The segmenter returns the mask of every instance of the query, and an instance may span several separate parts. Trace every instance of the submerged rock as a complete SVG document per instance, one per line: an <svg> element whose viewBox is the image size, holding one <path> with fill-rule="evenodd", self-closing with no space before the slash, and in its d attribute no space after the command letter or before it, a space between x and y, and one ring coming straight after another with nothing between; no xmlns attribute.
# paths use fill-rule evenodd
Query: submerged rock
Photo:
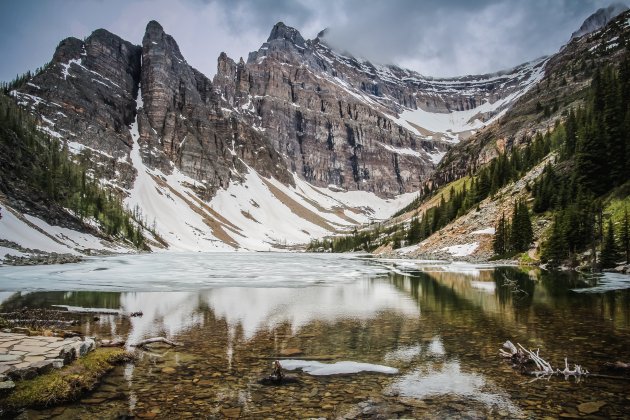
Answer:
<svg viewBox="0 0 630 420"><path fill-rule="evenodd" d="M606 406L606 402L600 401L595 401L591 402L588 402L582 403L577 406L578 411L582 414L592 414L598 412L605 404Z"/></svg>
<svg viewBox="0 0 630 420"><path fill-rule="evenodd" d="M0 392L7 391L12 389L15 387L15 383L11 380L5 380L1 382L0 383Z"/></svg>

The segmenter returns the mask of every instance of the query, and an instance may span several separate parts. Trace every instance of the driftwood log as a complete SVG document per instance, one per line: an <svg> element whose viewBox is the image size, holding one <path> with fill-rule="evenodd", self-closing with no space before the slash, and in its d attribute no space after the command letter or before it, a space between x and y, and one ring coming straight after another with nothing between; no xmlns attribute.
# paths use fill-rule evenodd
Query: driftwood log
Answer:
<svg viewBox="0 0 630 420"><path fill-rule="evenodd" d="M166 344L170 346L177 347L183 345L180 343L174 342L165 338L166 337L156 337L152 338L149 338L136 343L128 345L131 347L139 347L141 348L146 346L150 344L159 343Z"/></svg>
<svg viewBox="0 0 630 420"><path fill-rule="evenodd" d="M570 369L567 358L565 358L565 368L562 370L553 368L550 363L542 358L539 353L539 348L535 352L524 347L518 343L516 347L512 342L508 340L503 345L503 349L499 350L500 355L505 358L511 360L514 367L519 368L521 372L541 378L541 377L548 378L554 375L563 375L567 378L572 376L578 379L589 374L588 370L579 365L575 364L573 369Z"/></svg>
<svg viewBox="0 0 630 420"><path fill-rule="evenodd" d="M164 337L153 337L141 341L137 343L129 344L129 347L145 348L147 345L157 343L165 344L174 347L182 346L181 343L174 342ZM126 341L119 339L112 340L100 340L100 347L123 347L127 345Z"/></svg>
<svg viewBox="0 0 630 420"><path fill-rule="evenodd" d="M99 343L100 347L124 347L126 343L124 340L116 339L112 340L101 340Z"/></svg>

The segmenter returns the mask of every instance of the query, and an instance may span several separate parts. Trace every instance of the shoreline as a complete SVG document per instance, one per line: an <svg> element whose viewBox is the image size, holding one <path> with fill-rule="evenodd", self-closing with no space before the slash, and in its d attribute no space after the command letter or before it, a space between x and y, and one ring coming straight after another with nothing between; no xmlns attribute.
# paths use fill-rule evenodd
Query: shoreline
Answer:
<svg viewBox="0 0 630 420"><path fill-rule="evenodd" d="M468 255L455 257L449 253L438 254L434 253L410 254L390 252L376 254L368 252L352 253L337 253L342 256L354 255L376 259L401 260L420 260L427 263L431 262L449 264L457 263L480 264L497 267L504 266L538 268L542 270L556 272L572 272L584 274L613 273L625 275L630 275L630 264L621 264L616 267L593 272L589 267L572 267L562 266L551 269L537 261L526 262L515 259L503 259L493 260L483 256ZM132 255L144 255L156 253L152 251L123 252L89 249L84 253L78 254L47 252L20 247L16 244L12 244L18 246L10 248L24 255L17 255L7 254L0 258L0 267L21 267L55 265L73 264L85 262L89 257L99 257ZM301 254L330 254L332 253L311 252L304 250L296 251L276 250L271 253ZM208 251L171 251L165 250L164 254L195 253L202 253L215 254L218 252ZM234 251L222 251L217 253L234 253L249 252L257 254L266 254L271 252L264 251L232 250Z"/></svg>

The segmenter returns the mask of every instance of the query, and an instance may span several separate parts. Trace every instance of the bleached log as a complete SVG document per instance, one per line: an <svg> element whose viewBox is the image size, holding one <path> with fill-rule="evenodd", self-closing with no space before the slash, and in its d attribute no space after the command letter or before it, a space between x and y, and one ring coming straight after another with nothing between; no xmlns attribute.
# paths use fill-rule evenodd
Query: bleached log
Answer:
<svg viewBox="0 0 630 420"><path fill-rule="evenodd" d="M130 344L130 347L143 347L149 344L157 343L161 343L176 347L178 346L182 346L182 344L180 343L174 342L165 338L166 337L153 337L155 338L150 338L146 339L134 344Z"/></svg>
<svg viewBox="0 0 630 420"><path fill-rule="evenodd" d="M507 340L504 344L503 342L503 347L509 351L506 351L502 349L499 350L500 354L504 357L509 358L513 357L514 355L518 353L518 350L511 341Z"/></svg>
<svg viewBox="0 0 630 420"><path fill-rule="evenodd" d="M549 362L543 359L540 355L540 348L535 351L527 349L518 342L516 347L512 342L508 340L503 344L503 348L508 350L499 349L500 355L506 358L510 358L515 364L523 369L526 364L530 361L536 366L536 370L527 373L534 375L538 378L543 377L549 377L556 374L562 374L566 377L573 376L579 379L583 376L588 375L589 371L580 365L575 364L572 371L569 367L567 358L565 358L565 366L564 370L554 369Z"/></svg>
<svg viewBox="0 0 630 420"><path fill-rule="evenodd" d="M99 346L102 347L122 347L127 343L124 341L119 339L117 340L104 340L100 341Z"/></svg>
<svg viewBox="0 0 630 420"><path fill-rule="evenodd" d="M532 372L537 375L550 375L554 373L554 370L549 363L539 356L539 348L535 353L525 348L517 342L517 344L529 357L536 365L538 371Z"/></svg>
<svg viewBox="0 0 630 420"><path fill-rule="evenodd" d="M572 376L578 377L589 373L587 369L583 369L580 365L575 364L573 370L570 370L568 364L567 358L565 358L565 369L562 371L558 371L561 373L565 375L565 377Z"/></svg>

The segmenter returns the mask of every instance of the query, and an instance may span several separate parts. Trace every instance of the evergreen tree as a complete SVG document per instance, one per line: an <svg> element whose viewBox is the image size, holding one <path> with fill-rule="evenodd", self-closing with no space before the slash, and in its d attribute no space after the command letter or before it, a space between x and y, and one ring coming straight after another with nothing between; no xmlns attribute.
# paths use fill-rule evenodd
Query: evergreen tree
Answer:
<svg viewBox="0 0 630 420"><path fill-rule="evenodd" d="M542 261L547 263L549 267L558 267L567 255L566 245L563 234L560 216L558 215L554 220L551 230L551 234L544 244L541 257Z"/></svg>
<svg viewBox="0 0 630 420"><path fill-rule="evenodd" d="M506 224L505 214L502 214L501 218L498 223L495 229L495 233L493 243L493 250L496 255L502 255L507 253L508 236L508 232Z"/></svg>
<svg viewBox="0 0 630 420"><path fill-rule="evenodd" d="M605 142L604 135L599 124L592 117L589 124L580 128L578 132L578 143L576 153L576 167L575 172L579 185L585 189L589 190L598 195L606 188L608 179L606 175L605 148Z"/></svg>
<svg viewBox="0 0 630 420"><path fill-rule="evenodd" d="M491 185L488 170L485 168L480 171L481 172L479 176L475 185L476 189L476 194L474 202L478 203L487 197L490 192Z"/></svg>
<svg viewBox="0 0 630 420"><path fill-rule="evenodd" d="M528 250L530 245L533 240L533 231L528 208L524 201L520 200L514 203L514 206L512 218L512 225L510 235L509 249L512 251L522 252Z"/></svg>
<svg viewBox="0 0 630 420"><path fill-rule="evenodd" d="M407 240L410 245L420 242L422 238L422 230L420 222L417 216L416 216L411 219L410 226L407 236Z"/></svg>
<svg viewBox="0 0 630 420"><path fill-rule="evenodd" d="M430 236L432 232L431 231L429 222L428 217L428 212L424 212L422 219L421 230L422 234L422 238L426 238Z"/></svg>
<svg viewBox="0 0 630 420"><path fill-rule="evenodd" d="M630 264L630 222L627 207L624 212L624 216L622 224L622 228L620 237L621 241L621 248L623 253L625 254L626 264Z"/></svg>
<svg viewBox="0 0 630 420"><path fill-rule="evenodd" d="M528 250L530 246L533 241L533 231L531 219L529 211L525 201L521 200L519 204L520 206L519 213L519 217L520 231L522 238L521 242L523 247L522 250L524 251Z"/></svg>
<svg viewBox="0 0 630 420"><path fill-rule="evenodd" d="M519 217L518 213L519 211L519 207L518 202L514 202L511 221L512 220L511 230L509 236L509 240L508 249L511 251L519 251L521 247L519 227Z"/></svg>
<svg viewBox="0 0 630 420"><path fill-rule="evenodd" d="M608 224L607 231L602 248L600 258L600 264L601 268L610 268L615 267L619 259L619 255L614 235L614 226L611 219L609 219Z"/></svg>
<svg viewBox="0 0 630 420"><path fill-rule="evenodd" d="M564 152L566 157L573 156L575 152L577 141L577 123L574 111L570 110L566 123L566 127L565 130L566 134L565 139L565 145Z"/></svg>

